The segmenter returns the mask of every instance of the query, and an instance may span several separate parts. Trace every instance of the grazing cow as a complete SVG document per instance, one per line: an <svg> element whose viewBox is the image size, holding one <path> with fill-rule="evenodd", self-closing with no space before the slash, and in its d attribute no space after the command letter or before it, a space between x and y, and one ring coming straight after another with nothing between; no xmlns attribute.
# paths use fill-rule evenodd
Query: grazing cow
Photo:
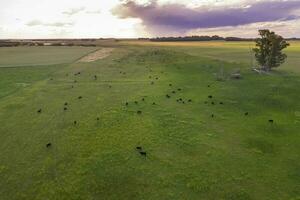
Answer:
<svg viewBox="0 0 300 200"><path fill-rule="evenodd" d="M274 120L270 119L269 121L270 123L274 123Z"/></svg>
<svg viewBox="0 0 300 200"><path fill-rule="evenodd" d="M64 105L67 106L68 104L66 101Z"/></svg>
<svg viewBox="0 0 300 200"><path fill-rule="evenodd" d="M191 98L190 100L189 98L188 102L192 102Z"/></svg>
<svg viewBox="0 0 300 200"><path fill-rule="evenodd" d="M173 84L169 84L170 88L172 85Z"/></svg>
<svg viewBox="0 0 300 200"><path fill-rule="evenodd" d="M209 95L208 98L210 98L210 99L214 97L211 95Z"/></svg>
<svg viewBox="0 0 300 200"><path fill-rule="evenodd" d="M73 84L71 87L72 88L74 88Z"/></svg>
<svg viewBox="0 0 300 200"><path fill-rule="evenodd" d="M64 107L64 111L68 110L66 109L68 108Z"/></svg>
<svg viewBox="0 0 300 200"><path fill-rule="evenodd" d="M77 123L77 121L72 122L74 123L75 126Z"/></svg>
<svg viewBox="0 0 300 200"><path fill-rule="evenodd" d="M54 78L49 79L52 81L53 79Z"/></svg>
<svg viewBox="0 0 300 200"><path fill-rule="evenodd" d="M183 89L179 88L176 90L180 91Z"/></svg>
<svg viewBox="0 0 300 200"><path fill-rule="evenodd" d="M133 103L138 104L138 102L136 101Z"/></svg>
<svg viewBox="0 0 300 200"><path fill-rule="evenodd" d="M151 84L152 85L155 83L152 81Z"/></svg>
<svg viewBox="0 0 300 200"><path fill-rule="evenodd" d="M156 105L155 101L154 103L153 101L152 105Z"/></svg>
<svg viewBox="0 0 300 200"><path fill-rule="evenodd" d="M160 78L156 77L156 81L157 80Z"/></svg>
<svg viewBox="0 0 300 200"><path fill-rule="evenodd" d="M75 81L74 79L74 83L77 83L76 79Z"/></svg>
<svg viewBox="0 0 300 200"><path fill-rule="evenodd" d="M79 96L78 99L82 99L82 96Z"/></svg>
<svg viewBox="0 0 300 200"><path fill-rule="evenodd" d="M243 115L248 116L250 114L247 112Z"/></svg>
<svg viewBox="0 0 300 200"><path fill-rule="evenodd" d="M151 77L153 76L149 76L149 79L153 78Z"/></svg>
<svg viewBox="0 0 300 200"><path fill-rule="evenodd" d="M42 111L42 109L40 109L36 112L41 113Z"/></svg>
<svg viewBox="0 0 300 200"><path fill-rule="evenodd" d="M109 88L112 88L111 84L110 86L109 84Z"/></svg>
<svg viewBox="0 0 300 200"><path fill-rule="evenodd" d="M221 102L218 104L222 105L225 103Z"/></svg>
<svg viewBox="0 0 300 200"><path fill-rule="evenodd" d="M138 150L142 150L142 147L141 146L137 146L136 149Z"/></svg>
<svg viewBox="0 0 300 200"><path fill-rule="evenodd" d="M45 145L47 146L45 147L49 148L53 145L50 143L49 143Z"/></svg>
<svg viewBox="0 0 300 200"><path fill-rule="evenodd" d="M145 98L142 98L142 101L145 101Z"/></svg>
<svg viewBox="0 0 300 200"><path fill-rule="evenodd" d="M127 102L124 104L127 106L130 104Z"/></svg>
<svg viewBox="0 0 300 200"><path fill-rule="evenodd" d="M101 118L97 117L97 121L101 120L99 119Z"/></svg>
<svg viewBox="0 0 300 200"><path fill-rule="evenodd" d="M137 111L137 114L142 114L142 111Z"/></svg>
<svg viewBox="0 0 300 200"><path fill-rule="evenodd" d="M141 155L146 157L147 155L147 153L143 151L139 152L140 154Z"/></svg>
<svg viewBox="0 0 300 200"><path fill-rule="evenodd" d="M211 117L214 118L214 114L212 114Z"/></svg>
<svg viewBox="0 0 300 200"><path fill-rule="evenodd" d="M173 94L177 93L175 92L177 91L172 91Z"/></svg>
<svg viewBox="0 0 300 200"><path fill-rule="evenodd" d="M167 94L166 97L168 98L172 97L171 96Z"/></svg>
<svg viewBox="0 0 300 200"><path fill-rule="evenodd" d="M210 85L207 86L210 87Z"/></svg>
<svg viewBox="0 0 300 200"><path fill-rule="evenodd" d="M215 103L213 102L210 103L213 105L215 105Z"/></svg>
<svg viewBox="0 0 300 200"><path fill-rule="evenodd" d="M182 101L184 99L180 98L179 101Z"/></svg>
<svg viewBox="0 0 300 200"><path fill-rule="evenodd" d="M97 80L97 76L95 74L94 79Z"/></svg>
<svg viewBox="0 0 300 200"><path fill-rule="evenodd" d="M185 104L185 101L181 102L184 104Z"/></svg>

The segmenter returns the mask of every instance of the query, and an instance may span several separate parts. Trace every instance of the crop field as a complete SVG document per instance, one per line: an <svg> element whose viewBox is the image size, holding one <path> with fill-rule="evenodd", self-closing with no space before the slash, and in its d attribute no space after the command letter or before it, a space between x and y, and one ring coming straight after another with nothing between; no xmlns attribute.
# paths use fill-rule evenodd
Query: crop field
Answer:
<svg viewBox="0 0 300 200"><path fill-rule="evenodd" d="M25 55L23 47L0 49L0 200L55 200L142 199L240 200L298 200L300 196L300 76L299 61L300 43L294 42L287 51L289 58L288 63L269 75L259 75L251 71L250 42L230 43L208 42L172 43L155 43L135 41L122 41L112 45L110 55L94 62L77 62L80 58L98 49L83 47L78 48L55 47L55 50L27 47ZM239 70L242 76L239 80L231 79L230 75ZM6 54L10 51L17 53Z"/></svg>

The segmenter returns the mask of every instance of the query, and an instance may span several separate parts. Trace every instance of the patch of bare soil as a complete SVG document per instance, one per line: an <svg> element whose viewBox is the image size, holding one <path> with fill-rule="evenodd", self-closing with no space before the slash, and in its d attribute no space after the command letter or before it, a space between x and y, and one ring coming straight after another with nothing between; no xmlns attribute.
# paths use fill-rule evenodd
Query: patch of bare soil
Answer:
<svg viewBox="0 0 300 200"><path fill-rule="evenodd" d="M114 49L115 48L103 48L95 52L91 53L86 56L85 56L79 60L77 61L80 62L92 62L98 60L103 59L107 57L111 54Z"/></svg>

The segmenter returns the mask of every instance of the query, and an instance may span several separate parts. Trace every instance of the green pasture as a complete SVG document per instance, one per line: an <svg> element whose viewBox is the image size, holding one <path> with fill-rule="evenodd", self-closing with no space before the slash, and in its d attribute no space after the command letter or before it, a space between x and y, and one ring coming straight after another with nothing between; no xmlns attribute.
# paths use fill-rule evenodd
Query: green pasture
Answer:
<svg viewBox="0 0 300 200"><path fill-rule="evenodd" d="M77 58L87 54L90 50L83 48L66 60L60 61L52 60L56 65L46 64L49 60L36 57L38 66L28 61L21 53L17 53L18 63L12 61L0 70L0 200L52 200L145 199L238 200L298 200L300 196L300 86L300 81L296 66L288 63L285 70L277 70L268 75L258 75L251 71L247 56L248 44L240 44L235 48L210 47L200 47L195 44L166 46L120 42L111 55L105 59L89 63L76 63ZM242 71L242 79L238 80L231 79L230 74L238 70ZM297 55L298 49L294 47L288 50L291 55ZM141 147L146 156L140 154L136 147ZM297 63L297 57L290 56L292 61ZM23 59L27 66L19 66ZM0 53L0 63L5 63L3 58ZM245 61L240 55L245 54ZM57 51L68 51L63 48ZM35 59L35 48L32 53Z"/></svg>

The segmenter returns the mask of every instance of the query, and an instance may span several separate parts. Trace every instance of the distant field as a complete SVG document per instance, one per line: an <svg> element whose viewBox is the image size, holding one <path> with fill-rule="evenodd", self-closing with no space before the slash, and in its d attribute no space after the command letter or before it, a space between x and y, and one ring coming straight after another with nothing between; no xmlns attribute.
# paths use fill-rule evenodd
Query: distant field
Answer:
<svg viewBox="0 0 300 200"><path fill-rule="evenodd" d="M249 66L251 66L253 53L252 55L251 49L255 46L254 42L226 42L222 41L196 42L160 42L138 41L122 41L121 44L129 45L146 46L155 46L168 48L169 47L176 47L177 51L185 52L191 55L198 56L204 56L209 58L239 63L243 63ZM286 50L288 56L288 60L284 65L279 68L279 70L282 70L294 72L300 72L300 41L290 41L291 46Z"/></svg>
<svg viewBox="0 0 300 200"><path fill-rule="evenodd" d="M300 74L279 70L268 75L259 75L251 71L248 61L249 43L175 43L170 44L130 43L120 42L108 56L100 60L84 63L72 62L93 49L86 48L72 49L60 47L42 49L33 47L10 49L12 54L2 49L10 59L6 61L6 66L25 65L18 67L0 67L0 200L180 200L299 200L300 196ZM299 50L296 44L289 49L290 59L298 63L296 56ZM231 79L230 75L241 67L242 80ZM65 64L50 65L46 62L69 62ZM289 65L291 70L295 70L296 66ZM30 52L26 59L22 55ZM0 60L8 59L1 55Z"/></svg>
<svg viewBox="0 0 300 200"><path fill-rule="evenodd" d="M97 49L98 48L92 47L5 47L0 49L0 67L26 66L39 65L48 65L64 63L69 63L73 62L83 56Z"/></svg>

